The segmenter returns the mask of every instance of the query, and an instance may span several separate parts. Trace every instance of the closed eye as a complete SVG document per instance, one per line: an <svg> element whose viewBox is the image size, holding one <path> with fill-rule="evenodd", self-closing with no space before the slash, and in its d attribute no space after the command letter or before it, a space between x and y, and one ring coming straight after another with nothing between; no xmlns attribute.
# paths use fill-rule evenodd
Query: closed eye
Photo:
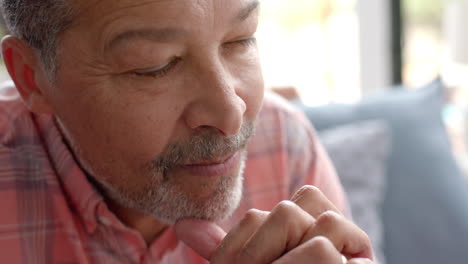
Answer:
<svg viewBox="0 0 468 264"><path fill-rule="evenodd" d="M256 44L256 38L254 37L250 37L248 38L242 39L226 43L227 45L240 44L244 46L251 46L255 44Z"/></svg>
<svg viewBox="0 0 468 264"><path fill-rule="evenodd" d="M179 57L174 57L170 62L162 67L157 68L153 68L141 69L131 71L131 75L132 74L138 77L144 77L159 78L163 77L169 73L181 60L181 58Z"/></svg>

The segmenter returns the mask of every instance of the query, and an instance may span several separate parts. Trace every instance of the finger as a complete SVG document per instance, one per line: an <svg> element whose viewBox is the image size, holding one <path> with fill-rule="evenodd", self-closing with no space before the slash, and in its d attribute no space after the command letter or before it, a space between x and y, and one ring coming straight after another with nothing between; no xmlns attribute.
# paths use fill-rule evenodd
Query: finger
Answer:
<svg viewBox="0 0 468 264"><path fill-rule="evenodd" d="M308 264L312 263L317 264L337 264L342 263L342 255L338 252L334 246L331 241L324 237L314 237L299 246L288 252L280 258L272 263L275 264Z"/></svg>
<svg viewBox="0 0 468 264"><path fill-rule="evenodd" d="M314 217L317 218L323 213L327 211L334 211L340 214L341 213L336 207L317 187L309 185L305 185L298 190L293 196L291 200L294 202L304 210Z"/></svg>
<svg viewBox="0 0 468 264"><path fill-rule="evenodd" d="M185 243L187 246L191 248L201 256L208 260L210 259L225 236L226 234L223 229L216 225L215 223L203 220L191 219L183 219L178 221L177 221L174 227L178 239Z"/></svg>
<svg viewBox="0 0 468 264"><path fill-rule="evenodd" d="M301 244L314 237L321 236L327 237L333 244L338 251L349 257L373 258L372 250L370 241L366 233L353 223L345 218L345 217L333 211L327 211L318 217L313 225L311 225L301 241Z"/></svg>
<svg viewBox="0 0 468 264"><path fill-rule="evenodd" d="M294 203L290 201L282 201L272 211L264 222L247 242L243 248L239 255L239 263L270 263L286 252L299 245L301 239L311 224L316 220Z"/></svg>
<svg viewBox="0 0 468 264"><path fill-rule="evenodd" d="M351 259L345 264L372 264L375 263L371 260L366 258L353 258L355 259Z"/></svg>
<svg viewBox="0 0 468 264"><path fill-rule="evenodd" d="M236 262L238 254L244 246L245 244L251 237L255 232L265 221L268 218L269 212L259 210L255 209L250 209L245 215L243 219L235 226L230 230L214 255L210 262L211 264L220 263L243 263L241 262Z"/></svg>

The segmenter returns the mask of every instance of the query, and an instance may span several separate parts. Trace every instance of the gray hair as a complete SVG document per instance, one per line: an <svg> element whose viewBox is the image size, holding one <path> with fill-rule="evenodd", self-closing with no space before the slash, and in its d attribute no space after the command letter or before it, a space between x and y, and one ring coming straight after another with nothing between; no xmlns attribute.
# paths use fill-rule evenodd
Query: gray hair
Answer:
<svg viewBox="0 0 468 264"><path fill-rule="evenodd" d="M24 40L33 48L37 51L46 72L51 77L55 74L56 68L57 45L60 34L71 24L72 18L72 7L71 0L1 0L1 8L7 29L11 34Z"/></svg>

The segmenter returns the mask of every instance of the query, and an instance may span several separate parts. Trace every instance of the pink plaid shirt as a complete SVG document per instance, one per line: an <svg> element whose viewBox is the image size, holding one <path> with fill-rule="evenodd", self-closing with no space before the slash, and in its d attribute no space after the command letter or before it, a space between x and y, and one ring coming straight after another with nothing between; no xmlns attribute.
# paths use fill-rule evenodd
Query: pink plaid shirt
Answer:
<svg viewBox="0 0 468 264"><path fill-rule="evenodd" d="M124 224L109 210L101 195L93 187L73 158L51 116L34 114L28 111L13 87L0 88L0 209L0 263L44 264L65 263L206 263L207 262L177 240L171 227L150 245L146 245L141 235ZM319 187L341 210L346 210L346 203L341 186L328 159L306 119L280 99L269 95L266 99L258 120L256 134L251 140L248 147L248 159L245 172L245 184L242 202L235 214L220 225L227 229L242 217L245 211L251 208L270 210L280 201L289 198L294 191L306 183Z"/></svg>

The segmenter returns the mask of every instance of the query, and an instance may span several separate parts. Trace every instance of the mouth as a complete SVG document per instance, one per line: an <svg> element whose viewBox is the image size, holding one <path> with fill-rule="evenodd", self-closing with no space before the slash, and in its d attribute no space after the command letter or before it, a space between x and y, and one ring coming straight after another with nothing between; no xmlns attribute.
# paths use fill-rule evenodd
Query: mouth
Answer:
<svg viewBox="0 0 468 264"><path fill-rule="evenodd" d="M233 153L231 153L225 156L210 160L193 162L183 165L184 166L205 166L216 165L224 163L236 154L237 152Z"/></svg>
<svg viewBox="0 0 468 264"><path fill-rule="evenodd" d="M204 161L200 161L192 162L188 164L181 165L180 168L185 171L193 175L217 177L223 176L228 174L238 167L240 160L241 154L239 150L237 152L229 154L229 155L210 160Z"/></svg>

